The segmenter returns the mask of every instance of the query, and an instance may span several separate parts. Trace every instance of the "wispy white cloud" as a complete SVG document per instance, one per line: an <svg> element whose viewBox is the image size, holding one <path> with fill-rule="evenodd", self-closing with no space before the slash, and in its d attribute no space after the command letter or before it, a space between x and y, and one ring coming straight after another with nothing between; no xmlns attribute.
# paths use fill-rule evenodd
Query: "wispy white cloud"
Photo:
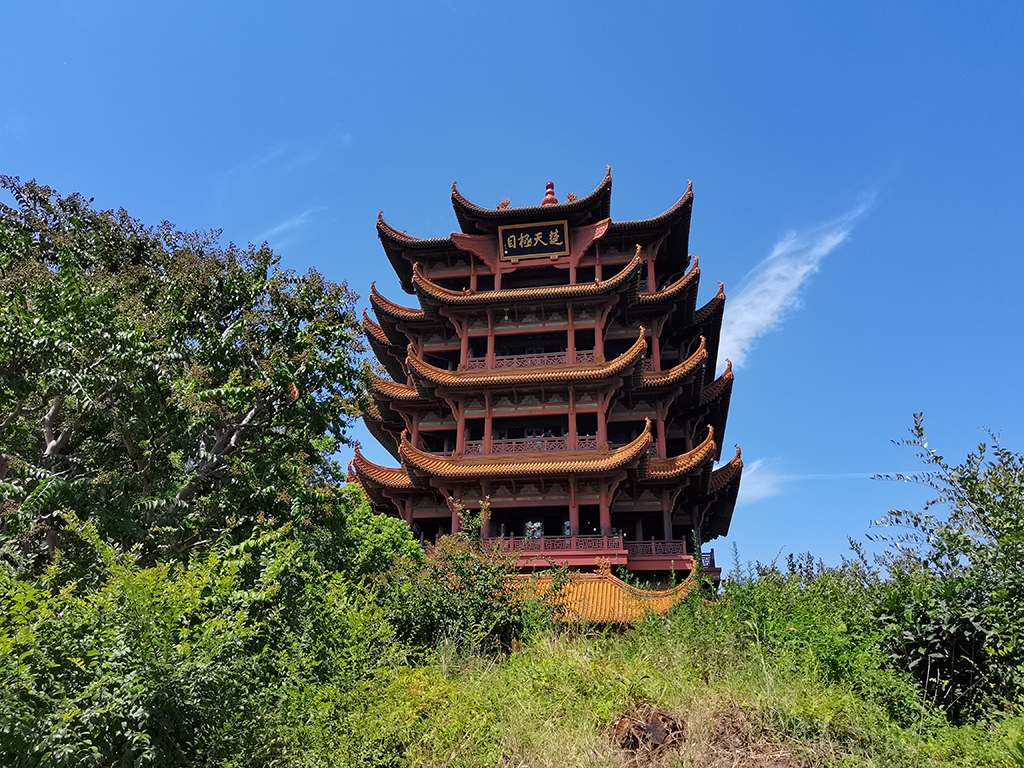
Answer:
<svg viewBox="0 0 1024 768"><path fill-rule="evenodd" d="M737 505L748 504L782 494L782 479L771 467L765 459L759 459L744 464Z"/></svg>
<svg viewBox="0 0 1024 768"><path fill-rule="evenodd" d="M221 186L226 188L237 185L251 185L254 179L283 176L298 168L317 162L321 162L339 148L346 149L351 146L354 140L353 133L337 126L316 140L287 143L256 154L221 172L219 178Z"/></svg>
<svg viewBox="0 0 1024 768"><path fill-rule="evenodd" d="M799 307L801 287L809 277L818 271L821 261L838 246L849 238L855 224L871 207L875 195L871 194L865 196L858 205L837 218L806 230L789 232L777 242L770 254L748 274L738 295L730 300L723 324L718 358L724 368L724 359L729 358L736 367L743 367L756 339L779 326L789 311Z"/></svg>
<svg viewBox="0 0 1024 768"><path fill-rule="evenodd" d="M875 472L812 473L789 473L778 471L779 459L761 459L745 462L737 503L739 505L752 503L767 498L783 495L791 484L810 481L835 481L870 480L877 475L895 474L887 471Z"/></svg>
<svg viewBox="0 0 1024 768"><path fill-rule="evenodd" d="M290 217L259 235L254 239L258 242L269 241L291 231L301 228L307 224L314 218L316 214L324 210L322 207L318 207L308 209L297 215ZM272 243L272 245L279 246L280 244Z"/></svg>

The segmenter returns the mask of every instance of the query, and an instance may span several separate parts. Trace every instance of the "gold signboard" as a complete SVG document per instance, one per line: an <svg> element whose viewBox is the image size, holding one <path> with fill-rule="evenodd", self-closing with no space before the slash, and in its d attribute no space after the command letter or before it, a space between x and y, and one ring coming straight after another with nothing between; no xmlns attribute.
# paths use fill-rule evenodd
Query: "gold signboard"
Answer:
<svg viewBox="0 0 1024 768"><path fill-rule="evenodd" d="M552 261L569 254L568 230L567 221L544 222L499 227L499 236L502 252L501 259L515 263L522 259L550 258Z"/></svg>

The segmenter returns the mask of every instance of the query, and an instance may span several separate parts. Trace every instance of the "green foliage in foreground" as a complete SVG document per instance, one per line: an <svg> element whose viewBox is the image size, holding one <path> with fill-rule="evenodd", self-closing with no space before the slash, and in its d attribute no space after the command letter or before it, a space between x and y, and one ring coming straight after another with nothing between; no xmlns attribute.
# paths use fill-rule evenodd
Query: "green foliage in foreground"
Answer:
<svg viewBox="0 0 1024 768"><path fill-rule="evenodd" d="M241 544L221 543L187 561L146 567L104 543L91 525L71 518L68 530L79 538L75 564L59 558L40 579L22 579L14 552L7 550L0 573L0 764L16 766L142 765L241 766L522 765L613 766L633 757L608 741L610 723L642 701L673 710L687 722L687 739L674 754L675 764L713 766L783 755L809 765L880 766L1012 766L1024 719L992 712L977 722L956 727L924 697L913 677L894 668L883 641L888 630L869 610L888 586L867 577L859 562L833 569L794 559L786 569L766 565L726 584L720 598L708 601L696 592L666 617L652 617L627 631L554 624L545 618L544 606L515 603L499 587L507 565L464 538L450 541L425 559L408 558L385 531L371 532L368 550L382 552L381 570L359 581L328 571L292 527L262 528ZM91 552L98 579L68 579Z"/></svg>

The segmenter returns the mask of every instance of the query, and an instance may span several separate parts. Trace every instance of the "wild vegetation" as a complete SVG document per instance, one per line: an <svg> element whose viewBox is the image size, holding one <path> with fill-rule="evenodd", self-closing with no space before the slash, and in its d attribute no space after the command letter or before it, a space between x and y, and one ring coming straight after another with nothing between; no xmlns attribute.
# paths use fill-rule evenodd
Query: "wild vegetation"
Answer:
<svg viewBox="0 0 1024 768"><path fill-rule="evenodd" d="M901 479L928 484L936 493L924 511L891 513L874 528L883 555L869 558L855 542L850 560L832 568L805 556L747 567L738 562L713 598L698 589L666 616L651 616L634 627L600 627L554 620L550 595L523 601L504 587L510 561L479 546L477 519L425 554L400 521L376 516L333 458L362 402L362 366L350 293L313 273L301 277L282 270L269 248L219 247L216 233L182 234L167 224L149 230L122 212L95 212L84 199L4 177L17 207L0 207L0 762L12 766L403 766L407 765L1024 766L1022 607L1024 603L1024 457L991 440L954 465L929 447L920 415L906 444L926 462L923 474Z"/></svg>

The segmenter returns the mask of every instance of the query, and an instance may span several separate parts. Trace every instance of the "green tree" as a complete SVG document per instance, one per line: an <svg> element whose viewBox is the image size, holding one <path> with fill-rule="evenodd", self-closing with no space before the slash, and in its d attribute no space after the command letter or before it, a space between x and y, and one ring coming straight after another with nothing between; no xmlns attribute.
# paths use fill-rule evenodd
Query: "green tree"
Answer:
<svg viewBox="0 0 1024 768"><path fill-rule="evenodd" d="M257 523L293 520L298 531L317 525L333 526L343 474L330 455L346 440L346 428L359 409L362 389L361 345L352 292L312 271L302 276L283 269L270 247L219 245L219 232L182 233L166 222L155 228L146 227L123 211L96 211L79 195L61 197L47 187L0 176L0 184L16 198L16 208L0 204L0 488L4 530L46 553L59 542L60 510L71 509L120 546L143 545L143 558L178 553L228 534L243 536Z"/></svg>
<svg viewBox="0 0 1024 768"><path fill-rule="evenodd" d="M962 722L1009 705L1019 706L1024 692L1024 531L1021 514L1024 509L1024 455L1005 449L993 433L960 463L953 465L928 444L922 414L916 414L910 437L896 444L912 448L926 466L924 473L878 477L924 485L936 492L921 512L895 511L875 522L881 527L903 530L896 536L882 534L871 537L888 545L879 560L890 576L878 615L889 630L885 643L892 657L921 683L931 701L945 710L954 721ZM932 514L936 506L949 509L946 516Z"/></svg>

